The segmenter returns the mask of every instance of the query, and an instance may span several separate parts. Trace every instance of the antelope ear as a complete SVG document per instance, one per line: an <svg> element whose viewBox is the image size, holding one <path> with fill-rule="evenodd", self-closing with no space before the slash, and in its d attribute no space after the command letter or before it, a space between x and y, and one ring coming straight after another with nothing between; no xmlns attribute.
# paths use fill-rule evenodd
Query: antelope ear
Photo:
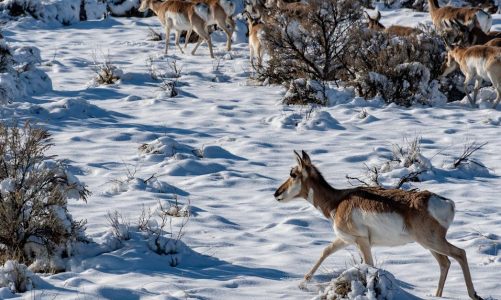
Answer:
<svg viewBox="0 0 501 300"><path fill-rule="evenodd" d="M308 154L303 150L302 151L302 160L305 166L306 165L311 166L311 160Z"/></svg>
<svg viewBox="0 0 501 300"><path fill-rule="evenodd" d="M367 19L371 20L371 18L367 11L364 11L364 14Z"/></svg>
<svg viewBox="0 0 501 300"><path fill-rule="evenodd" d="M376 21L380 21L381 17L381 14L379 10L377 10L377 14Z"/></svg>
<svg viewBox="0 0 501 300"><path fill-rule="evenodd" d="M450 44L444 36L441 36L445 46L446 50L449 51L451 50L451 46Z"/></svg>
<svg viewBox="0 0 501 300"><path fill-rule="evenodd" d="M297 160L298 166L303 167L303 163L304 164L302 159L298 152L294 150L293 152L294 152L296 160Z"/></svg>

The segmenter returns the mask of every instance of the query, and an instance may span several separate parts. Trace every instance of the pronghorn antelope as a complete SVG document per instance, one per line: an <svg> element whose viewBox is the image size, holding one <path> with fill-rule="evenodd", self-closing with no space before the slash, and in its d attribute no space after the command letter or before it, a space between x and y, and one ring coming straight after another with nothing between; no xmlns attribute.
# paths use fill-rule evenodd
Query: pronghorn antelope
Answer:
<svg viewBox="0 0 501 300"><path fill-rule="evenodd" d="M397 25L393 25L387 28L379 22L381 18L381 14L378 10L376 18L372 18L366 11L365 14L368 21L368 28L375 31L383 31L391 35L402 36L416 35L417 34L422 33L422 31L416 28L404 26Z"/></svg>
<svg viewBox="0 0 501 300"><path fill-rule="evenodd" d="M210 13L208 5L201 3L186 2L178 0L170 0L165 2L158 0L141 0L141 4L138 10L144 13L147 9L151 9L158 17L165 29L166 37L165 52L167 55L171 28L175 30L175 44L183 54L184 53L179 44L179 38L182 31L193 30L208 43L211 58L214 58L210 36L208 33L206 23ZM199 41L190 54L194 55L200 43Z"/></svg>
<svg viewBox="0 0 501 300"><path fill-rule="evenodd" d="M275 7L279 9L280 10L299 15L304 14L307 9L309 8L309 4L304 2L296 2L288 3L283 0L267 0L266 6L270 8Z"/></svg>
<svg viewBox="0 0 501 300"><path fill-rule="evenodd" d="M433 24L438 31L444 31L444 21L449 21L456 20L464 24L468 24L472 23L475 15L480 25L480 28L485 32L489 31L492 25L492 16L488 13L479 8L467 7L455 7L449 6L439 7L438 0L428 0L429 10Z"/></svg>
<svg viewBox="0 0 501 300"><path fill-rule="evenodd" d="M479 28L479 24L475 16L473 24L469 26L464 25L454 20L450 22L444 22L444 25L449 28L452 34L456 35L452 40L456 41L460 41L460 44L464 46L479 45L484 45L490 41L494 39L501 38L501 31L491 31L486 33L481 29ZM448 39L451 40L451 38Z"/></svg>
<svg viewBox="0 0 501 300"><path fill-rule="evenodd" d="M449 50L447 60L444 66L444 71L442 76L446 76L458 68L458 67L465 76L464 86L465 92L472 106L475 107L476 98L479 90L484 80L491 82L497 94L496 100L494 101L493 108L495 108L501 99L501 48L482 45L467 47L469 48L457 47ZM473 80L475 80L473 98L469 95L468 88L468 84Z"/></svg>
<svg viewBox="0 0 501 300"><path fill-rule="evenodd" d="M249 12L245 11L243 14L246 16L248 24L249 30L249 45L251 65L255 64L254 63L254 59L257 58L258 63L258 67L262 67L262 60L264 53L265 49L263 44L264 28L264 24L258 19L254 19Z"/></svg>
<svg viewBox="0 0 501 300"><path fill-rule="evenodd" d="M193 2L200 3L204 3L210 6L210 12L209 16L207 20L207 26L216 25L224 31L227 37L227 42L226 47L227 51L231 51L231 38L233 33L235 29L235 23L232 18L235 8L233 2L226 0L192 0ZM186 48L190 37L192 33L192 30L188 30L185 40L185 48ZM230 29L227 28L230 27Z"/></svg>
<svg viewBox="0 0 501 300"><path fill-rule="evenodd" d="M449 243L446 239L447 230L453 220L455 209L454 202L450 200L427 191L406 191L395 189L390 189L359 187L347 189L336 189L330 186L312 162L304 150L301 157L296 151L297 166L293 167L288 178L276 191L274 195L279 202L287 202L297 198L305 199L321 212L324 216L332 221L337 238L325 248L321 256L313 267L305 276L305 280L310 280L317 269L328 256L341 249L351 244L355 244L360 251L366 264L374 265L371 250L371 246L397 246L412 242L416 242L429 250L440 266L440 275L436 296L441 297L450 264L448 257L454 258L461 266L469 296L473 299L482 299L476 294L472 281L465 251Z"/></svg>
<svg viewBox="0 0 501 300"><path fill-rule="evenodd" d="M266 8L265 3L266 5L266 0L245 0L244 3L245 6L244 11L246 11L252 15L253 16L259 18L263 18L266 14Z"/></svg>

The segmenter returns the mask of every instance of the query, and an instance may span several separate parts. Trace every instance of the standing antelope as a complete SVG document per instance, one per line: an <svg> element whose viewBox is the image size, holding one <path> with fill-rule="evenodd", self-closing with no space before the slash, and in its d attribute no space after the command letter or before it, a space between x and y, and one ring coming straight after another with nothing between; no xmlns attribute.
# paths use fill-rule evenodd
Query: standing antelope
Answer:
<svg viewBox="0 0 501 300"><path fill-rule="evenodd" d="M210 12L209 16L207 20L207 26L216 25L224 31L227 37L227 42L226 47L227 51L231 51L231 38L233 33L235 29L235 23L232 18L235 8L233 2L226 0L191 0L197 3L204 3L210 6ZM185 40L185 48L186 48L190 37L192 33L192 30L188 30ZM200 39L197 45L201 43ZM230 29L227 29L229 25Z"/></svg>
<svg viewBox="0 0 501 300"><path fill-rule="evenodd" d="M496 100L494 101L493 108L495 109L501 98L501 48L482 45L467 47L469 48L457 47L449 50L447 60L444 65L445 69L442 76L446 76L455 70L459 67L461 71L465 76L464 86L465 92L472 106L475 107L476 97L484 79L485 80L491 82L497 94ZM470 97L468 90L468 84L473 80L475 80L473 99Z"/></svg>
<svg viewBox="0 0 501 300"><path fill-rule="evenodd" d="M488 32L492 25L492 16L488 13L479 8L467 7L455 7L449 6L439 7L438 0L428 0L429 10L433 24L438 31L445 30L443 22L448 21L456 20L464 24L468 24L472 23L475 16L476 16L481 28L484 32Z"/></svg>
<svg viewBox="0 0 501 300"><path fill-rule="evenodd" d="M307 9L309 8L309 4L308 3L300 2L294 2L288 3L283 0L267 0L266 6L270 8L275 6L276 7L280 10L295 14L300 15L304 14Z"/></svg>
<svg viewBox="0 0 501 300"><path fill-rule="evenodd" d="M245 5L244 11L248 12L252 15L258 18L263 18L266 14L266 0L245 0L244 3L244 7Z"/></svg>
<svg viewBox="0 0 501 300"><path fill-rule="evenodd" d="M341 249L351 244L355 244L360 251L366 264L374 266L371 250L371 246L397 246L412 242L416 242L429 250L440 266L440 276L436 296L441 298L450 263L448 257L454 258L461 266L469 296L473 299L482 299L476 294L472 281L465 251L449 243L446 239L447 230L453 220L455 209L454 202L450 200L427 191L406 191L395 189L390 189L359 187L348 189L336 189L330 186L319 171L312 163L308 155L303 151L301 156L294 151L298 163L290 172L290 176L276 191L274 195L279 202L287 202L297 198L304 198L316 208L327 218L331 219L337 238L325 248L321 256L314 266L305 276L305 280L310 280L317 269L328 256Z"/></svg>
<svg viewBox="0 0 501 300"><path fill-rule="evenodd" d="M210 11L207 4L201 3L186 2L178 0L170 0L165 2L158 0L141 0L141 4L138 10L141 12L151 9L158 17L165 29L166 37L165 52L167 55L171 28L175 29L175 44L183 54L183 50L179 44L179 38L182 31L193 30L201 37L206 40L209 47L210 55L213 59L214 58L210 36L208 33L206 22L210 15ZM199 45L198 43L190 53L194 55Z"/></svg>
<svg viewBox="0 0 501 300"><path fill-rule="evenodd" d="M375 31L383 31L391 35L402 36L416 35L417 34L422 33L422 31L416 28L406 26L394 25L387 28L379 22L381 18L381 14L378 10L376 18L372 18L366 11L365 14L368 21L368 28Z"/></svg>
<svg viewBox="0 0 501 300"><path fill-rule="evenodd" d="M501 38L501 31L490 31L486 33L481 29L479 24L475 16L473 23L469 26L464 25L454 20L451 22L445 22L444 20L444 25L452 30L452 35L457 35L452 39L455 41L460 41L462 46L480 45L484 45L490 41L494 39Z"/></svg>
<svg viewBox="0 0 501 300"><path fill-rule="evenodd" d="M253 18L249 12L245 11L243 14L246 16L248 24L249 30L249 42L250 58L252 66L256 57L257 57L258 67L262 67L262 60L264 53L265 49L263 44L264 28L264 24L258 19Z"/></svg>

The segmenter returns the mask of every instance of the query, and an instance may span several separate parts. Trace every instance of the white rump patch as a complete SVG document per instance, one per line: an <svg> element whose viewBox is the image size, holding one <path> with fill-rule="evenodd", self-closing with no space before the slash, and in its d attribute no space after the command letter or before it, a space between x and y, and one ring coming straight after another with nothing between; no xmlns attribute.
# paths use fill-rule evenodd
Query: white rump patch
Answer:
<svg viewBox="0 0 501 300"><path fill-rule="evenodd" d="M435 219L446 229L449 227L453 220L455 212L455 206L453 201L448 199L442 198L434 195L429 198L428 204L428 211L432 216Z"/></svg>

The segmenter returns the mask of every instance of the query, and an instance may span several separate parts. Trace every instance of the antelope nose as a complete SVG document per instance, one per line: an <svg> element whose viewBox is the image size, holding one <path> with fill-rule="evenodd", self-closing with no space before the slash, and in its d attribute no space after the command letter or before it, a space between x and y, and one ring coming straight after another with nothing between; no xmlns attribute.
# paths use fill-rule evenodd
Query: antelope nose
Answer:
<svg viewBox="0 0 501 300"><path fill-rule="evenodd" d="M279 190L277 189L274 194L275 199L276 198L281 194Z"/></svg>

